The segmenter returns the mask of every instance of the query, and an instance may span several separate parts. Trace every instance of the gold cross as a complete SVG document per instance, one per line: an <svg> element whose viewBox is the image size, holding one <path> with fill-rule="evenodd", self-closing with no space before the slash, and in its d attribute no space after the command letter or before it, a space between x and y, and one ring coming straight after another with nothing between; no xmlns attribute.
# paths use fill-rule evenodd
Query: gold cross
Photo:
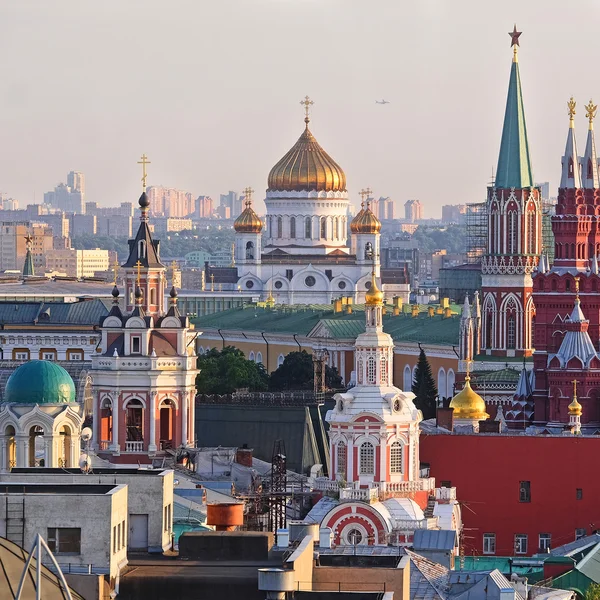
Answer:
<svg viewBox="0 0 600 600"><path fill-rule="evenodd" d="M360 196L363 203L365 202L365 198L368 198L372 192L372 190L371 189L367 187L366 189L363 188L359 193Z"/></svg>
<svg viewBox="0 0 600 600"><path fill-rule="evenodd" d="M251 205L253 189L249 186L244 189L243 192L245 196L245 203L246 207Z"/></svg>
<svg viewBox="0 0 600 600"><path fill-rule="evenodd" d="M140 162L139 160L137 164L141 164L142 165L143 173L141 181L142 181L142 185L144 192L146 189L146 183L147 175L146 166L147 164L151 164L151 162L147 160L149 158L144 154L143 154Z"/></svg>
<svg viewBox="0 0 600 600"><path fill-rule="evenodd" d="M115 257L115 260L113 265L114 273L114 284L116 287L117 283L117 277L118 273L119 265L117 257Z"/></svg>
<svg viewBox="0 0 600 600"><path fill-rule="evenodd" d="M315 102L311 100L308 95L299 103L304 106L305 112L305 120L308 124L309 118L309 114L310 108L314 103Z"/></svg>
<svg viewBox="0 0 600 600"><path fill-rule="evenodd" d="M137 282L138 286L140 285L141 277L141 271L142 263L138 260L136 264L135 265L137 268Z"/></svg>
<svg viewBox="0 0 600 600"><path fill-rule="evenodd" d="M573 395L575 399L577 396L577 385L578 381L576 380L572 380L573 388Z"/></svg>
<svg viewBox="0 0 600 600"><path fill-rule="evenodd" d="M578 300L579 296L579 285L580 285L579 281L579 277L575 277L575 287L576 297Z"/></svg>

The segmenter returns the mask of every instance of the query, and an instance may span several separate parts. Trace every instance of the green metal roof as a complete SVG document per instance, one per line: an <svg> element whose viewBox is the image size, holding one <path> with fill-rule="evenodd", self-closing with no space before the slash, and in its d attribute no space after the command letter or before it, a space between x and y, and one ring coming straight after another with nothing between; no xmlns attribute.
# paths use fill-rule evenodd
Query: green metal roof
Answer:
<svg viewBox="0 0 600 600"><path fill-rule="evenodd" d="M310 305L305 307L278 306L273 309L250 306L235 308L208 315L193 318L192 321L199 331L210 329L234 330L307 335L319 324L325 325L331 338L338 339L354 339L365 330L364 305L354 305L352 314L335 313L330 305ZM441 315L427 316L427 306L423 304L417 317L404 313L397 315L390 314L389 308L383 322L384 330L392 336L395 341L402 341L447 345L454 345L458 343L459 336L460 316L456 314L449 318L445 318ZM460 307L452 305L451 310L455 313L460 313Z"/></svg>
<svg viewBox="0 0 600 600"><path fill-rule="evenodd" d="M532 558L530 562L535 564L527 564L528 561L522 561L526 564L519 564L519 559L507 557L491 556L465 556L464 558L455 562L455 569L467 571L490 571L497 569L502 573L506 575L513 573L520 575L526 575L531 583L543 579L543 561L539 561L540 565L534 563L539 562ZM464 560L464 566L460 565Z"/></svg>
<svg viewBox="0 0 600 600"><path fill-rule="evenodd" d="M15 370L9 378L6 387L4 398L5 402L31 405L36 404L63 404L76 402L75 387L72 379L66 370L55 362L42 360L33 360L23 364Z"/></svg>
<svg viewBox="0 0 600 600"><path fill-rule="evenodd" d="M31 276L35 275L32 255L30 250L28 249L26 253L23 270L23 277Z"/></svg>
<svg viewBox="0 0 600 600"><path fill-rule="evenodd" d="M508 93L503 128L499 157L495 182L495 188L526 188L534 185L534 181L529 150L518 62L513 61L511 68Z"/></svg>
<svg viewBox="0 0 600 600"><path fill-rule="evenodd" d="M506 383L515 384L518 382L520 375L520 370L513 368L507 368L496 371L492 371L479 375L477 373L473 373L474 377L473 383L478 386L485 384L500 383Z"/></svg>

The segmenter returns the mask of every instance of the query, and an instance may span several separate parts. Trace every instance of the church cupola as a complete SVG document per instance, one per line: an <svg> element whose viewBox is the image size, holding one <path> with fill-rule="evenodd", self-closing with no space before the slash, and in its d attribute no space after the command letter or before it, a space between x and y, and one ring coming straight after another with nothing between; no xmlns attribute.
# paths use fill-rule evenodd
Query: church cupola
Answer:
<svg viewBox="0 0 600 600"><path fill-rule="evenodd" d="M379 267L380 243L380 239L381 223L370 208L370 203L367 199L372 192L370 188L360 190L361 199L361 209L351 222L350 226L352 246L352 250L356 257L357 263L365 265L375 261L376 267Z"/></svg>
<svg viewBox="0 0 600 600"><path fill-rule="evenodd" d="M165 266L160 262L159 245L159 240L153 240L148 221L149 201L145 190L146 184L146 174L147 156L142 156L143 173L142 182L144 190L138 201L140 209L140 224L135 238L128 241L129 247L129 255L127 261L122 266L125 271L125 295L126 311L130 312L139 307L149 316L156 317L164 315L164 300L166 279L165 274ZM138 297L136 287L139 287L142 297Z"/></svg>
<svg viewBox="0 0 600 600"><path fill-rule="evenodd" d="M253 191L251 187L247 187L244 191L245 199L245 209L234 222L235 238L235 263L241 266L246 265L255 265L260 264L261 260L262 246L262 236L263 224L260 218L252 207L252 195ZM246 269L242 269L242 276Z"/></svg>
<svg viewBox="0 0 600 600"><path fill-rule="evenodd" d="M576 113L576 103L572 96L566 105L568 105L569 125L565 153L562 159L562 171L561 175L560 188L569 189L578 189L582 187L581 174L577 150L574 121L574 117Z"/></svg>

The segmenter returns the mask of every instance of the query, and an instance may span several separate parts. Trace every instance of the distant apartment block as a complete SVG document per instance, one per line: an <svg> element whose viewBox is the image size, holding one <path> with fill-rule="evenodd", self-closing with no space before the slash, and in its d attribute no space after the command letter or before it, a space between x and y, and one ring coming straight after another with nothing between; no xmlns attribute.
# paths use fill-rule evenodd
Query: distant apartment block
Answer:
<svg viewBox="0 0 600 600"><path fill-rule="evenodd" d="M415 222L424 218L423 206L419 200L407 200L404 206L405 208L405 219L411 222Z"/></svg>
<svg viewBox="0 0 600 600"><path fill-rule="evenodd" d="M221 194L219 206L217 210L219 217L224 219L235 218L241 214L242 210L242 201L243 197L240 197L235 191L230 191L226 194Z"/></svg>
<svg viewBox="0 0 600 600"><path fill-rule="evenodd" d="M11 198L7 198L5 194L0 193L0 210L11 210L9 211L17 210L19 205L18 200Z"/></svg>
<svg viewBox="0 0 600 600"><path fill-rule="evenodd" d="M466 219L467 208L466 204L459 204L455 205L442 205L442 221L446 223L464 223Z"/></svg>
<svg viewBox="0 0 600 600"><path fill-rule="evenodd" d="M134 208L133 203L129 202L122 203L117 207L107 207L101 208L94 202L88 202L86 205L86 214L96 216L96 234L100 236L117 237L131 237L134 217Z"/></svg>
<svg viewBox="0 0 600 600"><path fill-rule="evenodd" d="M154 231L157 233L164 233L186 231L190 231L193 229L192 218L177 218L171 217L169 218L165 217L161 218L156 216L153 220L154 226Z"/></svg>
<svg viewBox="0 0 600 600"><path fill-rule="evenodd" d="M190 193L172 188L168 188L160 186L152 186L147 188L147 194L150 204L150 211L153 216L160 217L187 217L195 212L195 200Z"/></svg>
<svg viewBox="0 0 600 600"><path fill-rule="evenodd" d="M78 250L74 249L54 250L49 251L46 256L46 270L62 273L70 277L92 277L99 272L108 272L110 264L110 257L109 250L97 249L90 250Z"/></svg>
<svg viewBox="0 0 600 600"><path fill-rule="evenodd" d="M51 228L42 223L20 222L0 222L0 270L22 270L26 253L26 244L25 239L27 235L32 235L32 252L35 269L45 268L45 256L53 247L53 233Z"/></svg>
<svg viewBox="0 0 600 600"><path fill-rule="evenodd" d="M85 214L85 182L83 173L71 171L67 176L68 184L60 183L55 187L53 191L46 192L44 195L44 204L53 208L61 210L65 212L71 212L81 214Z"/></svg>
<svg viewBox="0 0 600 600"><path fill-rule="evenodd" d="M214 213L213 199L209 196L201 195L196 199L196 203L195 218L211 218Z"/></svg>

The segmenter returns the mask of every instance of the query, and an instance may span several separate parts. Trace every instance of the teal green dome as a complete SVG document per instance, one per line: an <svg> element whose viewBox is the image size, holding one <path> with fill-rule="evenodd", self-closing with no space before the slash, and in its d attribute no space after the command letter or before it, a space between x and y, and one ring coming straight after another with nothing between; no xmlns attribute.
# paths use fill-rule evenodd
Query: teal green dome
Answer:
<svg viewBox="0 0 600 600"><path fill-rule="evenodd" d="M9 378L5 389L4 402L32 405L37 404L63 404L76 402L75 386L71 377L66 370L55 362L42 360L33 360L23 364L14 371Z"/></svg>

